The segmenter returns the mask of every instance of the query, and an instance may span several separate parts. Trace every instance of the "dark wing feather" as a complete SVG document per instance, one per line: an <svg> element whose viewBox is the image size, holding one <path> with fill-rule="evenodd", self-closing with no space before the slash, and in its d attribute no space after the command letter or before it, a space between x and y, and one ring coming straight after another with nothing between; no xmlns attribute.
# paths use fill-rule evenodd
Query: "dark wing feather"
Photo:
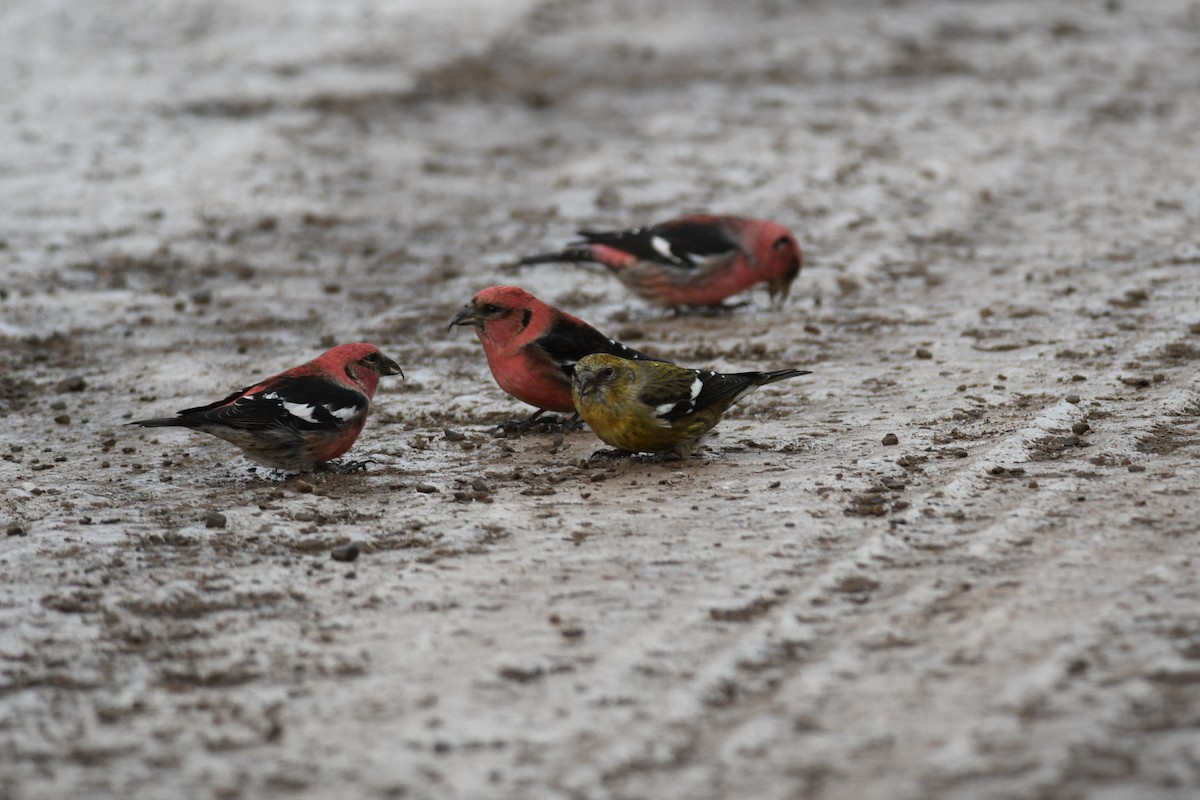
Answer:
<svg viewBox="0 0 1200 800"><path fill-rule="evenodd" d="M584 356L594 353L604 353L628 359L658 361L662 360L644 354L606 337L594 328L571 322L565 319L557 319L547 332L536 340L536 345L542 348L568 377L573 375L575 363Z"/></svg>
<svg viewBox="0 0 1200 800"><path fill-rule="evenodd" d="M749 390L758 385L759 373L721 374L706 370L681 370L673 371L670 380L658 380L656 386L647 386L641 391L640 399L656 409L656 416L668 421L679 419L714 406L720 406L722 412Z"/></svg>
<svg viewBox="0 0 1200 800"><path fill-rule="evenodd" d="M281 425L302 431L339 429L366 411L369 401L361 393L319 377L298 376L282 378L236 393L217 403L181 411L179 416L194 424L213 423L241 429L260 429Z"/></svg>
<svg viewBox="0 0 1200 800"><path fill-rule="evenodd" d="M656 407L658 417L670 421L717 406L721 414L749 392L759 386L812 373L806 370L785 369L769 372L751 372L723 374L708 370L682 370L678 378L668 383L670 387L656 396L653 392L653 387L645 387L641 396L643 401Z"/></svg>
<svg viewBox="0 0 1200 800"><path fill-rule="evenodd" d="M586 243L606 245L630 254L641 260L656 262L691 268L697 266L697 261L735 252L739 249L739 244L720 227L709 222L690 221L685 219L663 223L654 226L615 232L579 231ZM663 251L663 241L667 252Z"/></svg>

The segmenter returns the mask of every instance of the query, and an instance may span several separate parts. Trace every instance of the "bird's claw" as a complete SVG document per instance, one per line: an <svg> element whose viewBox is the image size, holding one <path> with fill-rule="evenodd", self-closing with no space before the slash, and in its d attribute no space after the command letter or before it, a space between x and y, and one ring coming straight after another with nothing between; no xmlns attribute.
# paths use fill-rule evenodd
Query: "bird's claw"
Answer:
<svg viewBox="0 0 1200 800"><path fill-rule="evenodd" d="M315 471L338 474L348 474L367 471L368 465L378 463L373 459L362 459L360 460L336 461L327 462L318 466Z"/></svg>
<svg viewBox="0 0 1200 800"><path fill-rule="evenodd" d="M752 304L748 299L733 303L721 303L705 306L674 306L671 310L676 317L691 316L715 317L733 313Z"/></svg>
<svg viewBox="0 0 1200 800"><path fill-rule="evenodd" d="M574 414L570 418L566 419L553 415L543 417L540 411L527 418L502 423L496 427L497 433L504 438L519 436L534 430L543 433L569 432L582 429L583 423L578 414Z"/></svg>

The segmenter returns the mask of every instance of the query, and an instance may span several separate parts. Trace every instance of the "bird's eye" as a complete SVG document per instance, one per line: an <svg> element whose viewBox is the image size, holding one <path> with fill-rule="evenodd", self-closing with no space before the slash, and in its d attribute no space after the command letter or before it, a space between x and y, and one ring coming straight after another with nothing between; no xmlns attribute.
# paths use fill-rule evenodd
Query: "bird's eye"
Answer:
<svg viewBox="0 0 1200 800"><path fill-rule="evenodd" d="M604 379L609 379L613 377L615 373L614 368L610 366L603 368L600 372L600 377Z"/></svg>
<svg viewBox="0 0 1200 800"><path fill-rule="evenodd" d="M487 314L495 314L501 311L501 307L492 303L484 305L482 310Z"/></svg>
<svg viewBox="0 0 1200 800"><path fill-rule="evenodd" d="M367 356L364 360L368 363L373 364L378 363L380 359L378 354L372 353Z"/></svg>
<svg viewBox="0 0 1200 800"><path fill-rule="evenodd" d="M778 250L782 249L790 244L790 238L786 236L782 236L775 241L772 246L774 250Z"/></svg>

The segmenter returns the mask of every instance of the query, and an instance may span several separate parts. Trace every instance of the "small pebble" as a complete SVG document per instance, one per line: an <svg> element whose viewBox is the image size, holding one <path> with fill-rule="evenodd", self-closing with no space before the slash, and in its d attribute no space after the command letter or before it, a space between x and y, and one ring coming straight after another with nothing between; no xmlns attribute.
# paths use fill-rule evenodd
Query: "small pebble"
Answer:
<svg viewBox="0 0 1200 800"><path fill-rule="evenodd" d="M1145 471L1146 467L1142 465L1134 464L1130 464L1127 468L1130 473L1140 473Z"/></svg>
<svg viewBox="0 0 1200 800"><path fill-rule="evenodd" d="M1152 381L1148 378L1139 376L1134 376L1130 377L1123 377L1119 379L1121 383L1131 387L1140 388L1148 387Z"/></svg>
<svg viewBox="0 0 1200 800"><path fill-rule="evenodd" d="M414 488L417 492L424 493L434 493L438 492L437 487L429 483L417 483Z"/></svg>
<svg viewBox="0 0 1200 800"><path fill-rule="evenodd" d="M23 536L28 534L21 525L15 523L9 525L6 530L6 536Z"/></svg>
<svg viewBox="0 0 1200 800"><path fill-rule="evenodd" d="M1081 400L1080 395L1076 394L1068 394L1065 399L1066 402L1072 404L1078 404Z"/></svg>
<svg viewBox="0 0 1200 800"><path fill-rule="evenodd" d="M298 479L295 484L296 491L303 494L312 493L315 488L314 484L302 479Z"/></svg>
<svg viewBox="0 0 1200 800"><path fill-rule="evenodd" d="M888 433L883 437L881 441L882 445L887 446L891 446L898 445L899 440L896 434L892 433Z"/></svg>
<svg viewBox="0 0 1200 800"><path fill-rule="evenodd" d="M933 355L931 351L925 348L917 348L915 352L916 358L925 360L928 359L932 359Z"/></svg>
<svg viewBox="0 0 1200 800"><path fill-rule="evenodd" d="M55 424L63 425L69 425L71 421L71 417L67 414L60 414L54 417Z"/></svg>
<svg viewBox="0 0 1200 800"><path fill-rule="evenodd" d="M345 562L352 562L356 560L360 553L359 545L352 542L347 544L333 548L331 552L331 558L336 561Z"/></svg>
<svg viewBox="0 0 1200 800"><path fill-rule="evenodd" d="M227 523L226 515L216 511L209 511L205 517L205 526L208 528L225 528Z"/></svg>
<svg viewBox="0 0 1200 800"><path fill-rule="evenodd" d="M59 393L72 392L82 392L87 386L85 379L81 376L73 376L60 380L55 386L55 391Z"/></svg>
<svg viewBox="0 0 1200 800"><path fill-rule="evenodd" d="M1073 424L1071 429L1073 434L1080 435L1087 433L1090 429L1090 425L1086 422L1081 421Z"/></svg>
<svg viewBox="0 0 1200 800"><path fill-rule="evenodd" d="M462 433L448 428L444 430L444 436L447 441L462 441L467 437Z"/></svg>

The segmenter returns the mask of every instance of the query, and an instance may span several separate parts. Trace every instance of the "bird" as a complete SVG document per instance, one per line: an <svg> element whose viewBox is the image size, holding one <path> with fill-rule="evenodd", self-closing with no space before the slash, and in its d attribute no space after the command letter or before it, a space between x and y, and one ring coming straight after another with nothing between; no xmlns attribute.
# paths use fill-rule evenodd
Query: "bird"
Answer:
<svg viewBox="0 0 1200 800"><path fill-rule="evenodd" d="M517 286L496 285L481 290L451 319L449 327L472 325L482 346L495 381L509 395L538 409L528 419L502 427L518 429L530 427L544 412L576 413L571 391L571 379L576 361L592 353L607 353L631 359L661 360L635 350L606 336L587 323L538 299Z"/></svg>
<svg viewBox="0 0 1200 800"><path fill-rule="evenodd" d="M518 266L559 262L596 262L606 267L629 289L647 301L666 308L697 307L721 307L726 299L764 281L773 305L782 306L803 264L803 253L791 231L777 222L726 215L697 214L678 218L645 227L619 231L579 230L580 239L561 251L528 256L517 261Z"/></svg>
<svg viewBox="0 0 1200 800"><path fill-rule="evenodd" d="M795 369L724 374L709 370L692 369L661 362L638 362L607 354L594 354L581 359L576 365L572 386L573 401L581 417L602 441L621 450L636 452L653 452L686 458L698 440L718 423L728 408L762 385L809 374L808 370Z"/></svg>
<svg viewBox="0 0 1200 800"><path fill-rule="evenodd" d="M347 452L356 441L369 415L371 401L381 376L403 374L399 365L370 343L355 343L336 346L313 360L253 384L211 404L185 409L173 417L139 420L128 424L146 427L182 427L208 433L236 445L252 462L288 472L308 472L320 468L331 468L330 462ZM345 469L360 469L364 464L352 461Z"/></svg>

